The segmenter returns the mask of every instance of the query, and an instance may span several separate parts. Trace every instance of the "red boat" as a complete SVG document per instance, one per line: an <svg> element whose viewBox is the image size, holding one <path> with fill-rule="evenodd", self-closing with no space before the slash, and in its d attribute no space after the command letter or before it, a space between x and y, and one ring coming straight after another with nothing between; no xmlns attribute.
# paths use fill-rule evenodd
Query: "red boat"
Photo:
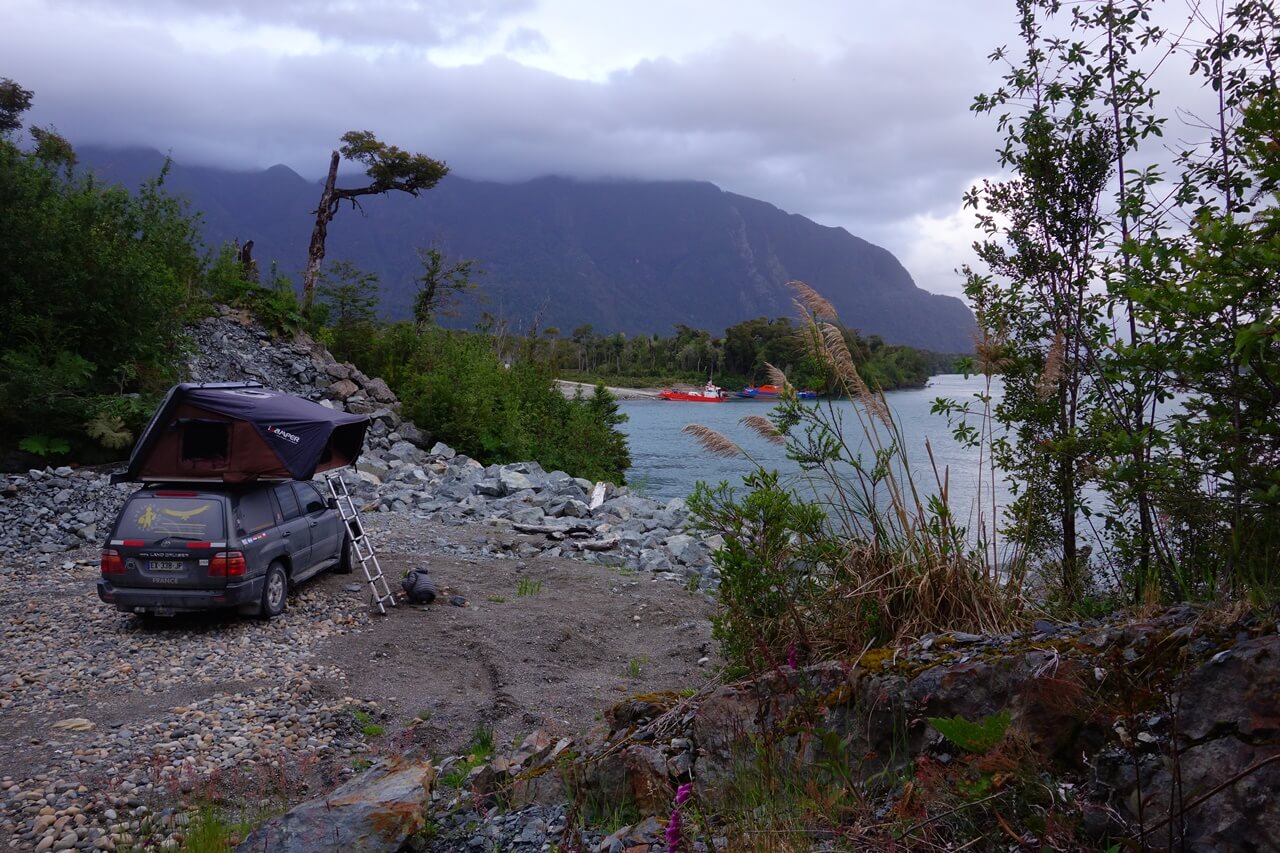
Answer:
<svg viewBox="0 0 1280 853"><path fill-rule="evenodd" d="M709 381L702 390L679 391L667 388L660 392L658 396L662 399L676 401L699 402L723 402L729 399L729 394Z"/></svg>

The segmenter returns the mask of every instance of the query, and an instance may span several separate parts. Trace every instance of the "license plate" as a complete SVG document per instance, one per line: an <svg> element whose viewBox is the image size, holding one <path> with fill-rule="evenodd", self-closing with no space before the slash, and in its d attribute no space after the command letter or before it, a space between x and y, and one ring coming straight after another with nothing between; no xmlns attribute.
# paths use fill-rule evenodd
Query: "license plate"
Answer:
<svg viewBox="0 0 1280 853"><path fill-rule="evenodd" d="M149 568L153 571L172 572L182 571L185 567L183 561L171 560L153 560L149 562Z"/></svg>

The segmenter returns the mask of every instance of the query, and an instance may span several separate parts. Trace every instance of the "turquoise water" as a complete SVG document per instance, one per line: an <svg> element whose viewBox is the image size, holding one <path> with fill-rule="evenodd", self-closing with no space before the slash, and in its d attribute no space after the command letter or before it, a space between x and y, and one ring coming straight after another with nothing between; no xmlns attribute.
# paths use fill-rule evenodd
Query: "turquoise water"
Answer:
<svg viewBox="0 0 1280 853"><path fill-rule="evenodd" d="M785 458L784 449L768 442L738 423L747 414L767 414L774 405L766 400L736 400L717 404L658 401L622 401L619 408L630 419L620 427L628 438L633 465L627 475L628 483L643 494L661 500L689 495L699 479L713 484L725 480L740 486L742 476L754 468L748 459L716 457L704 451L693 437L681 431L686 424L699 423L722 433L767 468L775 468L787 476L798 477L799 467ZM948 476L952 510L964 520L975 504L979 458L976 451L962 447L953 438L945 417L929 414L935 398L969 399L984 387L982 378L940 374L924 389L891 392L885 396L905 435L907 455L919 486L933 487L935 479L924 444L927 438L940 474ZM828 406L844 418L847 434L861 436L861 431L849 401L819 401L805 405Z"/></svg>

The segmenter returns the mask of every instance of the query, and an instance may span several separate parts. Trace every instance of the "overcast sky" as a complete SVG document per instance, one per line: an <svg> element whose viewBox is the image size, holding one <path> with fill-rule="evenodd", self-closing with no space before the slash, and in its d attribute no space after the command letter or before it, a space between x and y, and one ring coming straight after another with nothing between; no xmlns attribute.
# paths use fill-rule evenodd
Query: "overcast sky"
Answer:
<svg viewBox="0 0 1280 853"><path fill-rule="evenodd" d="M0 0L0 73L36 92L31 121L53 125L75 143L141 144L171 151L177 161L254 168L284 163L310 178L319 177L339 136L348 129L371 129L383 140L445 160L459 176L512 180L547 174L587 177L701 179L849 231L894 251L923 288L957 294L962 281L954 273L974 235L959 203L963 190L994 169L995 132L992 120L967 111L974 95L992 88L999 72L985 58L994 47L1016 41L1013 0L643 0Z"/></svg>

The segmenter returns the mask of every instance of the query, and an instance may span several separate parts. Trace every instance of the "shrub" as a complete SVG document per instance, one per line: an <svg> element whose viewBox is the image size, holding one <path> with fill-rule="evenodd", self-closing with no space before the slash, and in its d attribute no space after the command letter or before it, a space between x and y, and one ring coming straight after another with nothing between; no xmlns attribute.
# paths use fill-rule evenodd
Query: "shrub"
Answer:
<svg viewBox="0 0 1280 853"><path fill-rule="evenodd" d="M400 323L382 334L374 361L397 361L379 372L393 385L405 406L406 414L456 450L486 463L537 460L546 470L563 470L576 476L621 482L630 463L624 437L614 428L626 417L618 413L616 401L599 385L592 397L568 400L556 388L548 366L525 360L508 366L498 359L485 336L431 329L409 341Z"/></svg>
<svg viewBox="0 0 1280 853"><path fill-rule="evenodd" d="M125 416L116 429L98 431L117 446L106 455L86 427L121 394L140 393L151 401L174 380L185 342L182 327L187 305L198 297L203 264L197 249L196 223L180 202L163 192L164 173L132 195L124 188L107 186L0 138L0 299L0 430L6 450L26 436L44 436L43 446L82 457L113 455L125 441L118 434L137 425Z"/></svg>
<svg viewBox="0 0 1280 853"><path fill-rule="evenodd" d="M952 629L975 631L1002 629L1015 620L1021 607L1022 576L1016 563L999 565L956 524L947 500L946 477L939 473L932 493L916 480L905 454L906 440L881 394L869 388L856 370L843 333L827 319L835 316L828 303L806 286L794 282L809 310L805 328L814 351L832 374L832 380L853 403L856 423L847 426L840 407L829 402L803 406L780 371L774 381L785 390L770 419L748 415L742 423L771 441L785 445L787 454L803 471L795 486L783 485L777 472L760 468L744 478L745 496L725 482L714 488L700 483L689 502L697 525L722 535L726 545L713 556L722 578L714 632L726 660L737 672L770 670L794 655L807 660L853 657L869 646L905 636ZM724 455L747 455L728 438L702 426L686 427L708 451ZM804 501L795 490L801 486L813 497Z"/></svg>

